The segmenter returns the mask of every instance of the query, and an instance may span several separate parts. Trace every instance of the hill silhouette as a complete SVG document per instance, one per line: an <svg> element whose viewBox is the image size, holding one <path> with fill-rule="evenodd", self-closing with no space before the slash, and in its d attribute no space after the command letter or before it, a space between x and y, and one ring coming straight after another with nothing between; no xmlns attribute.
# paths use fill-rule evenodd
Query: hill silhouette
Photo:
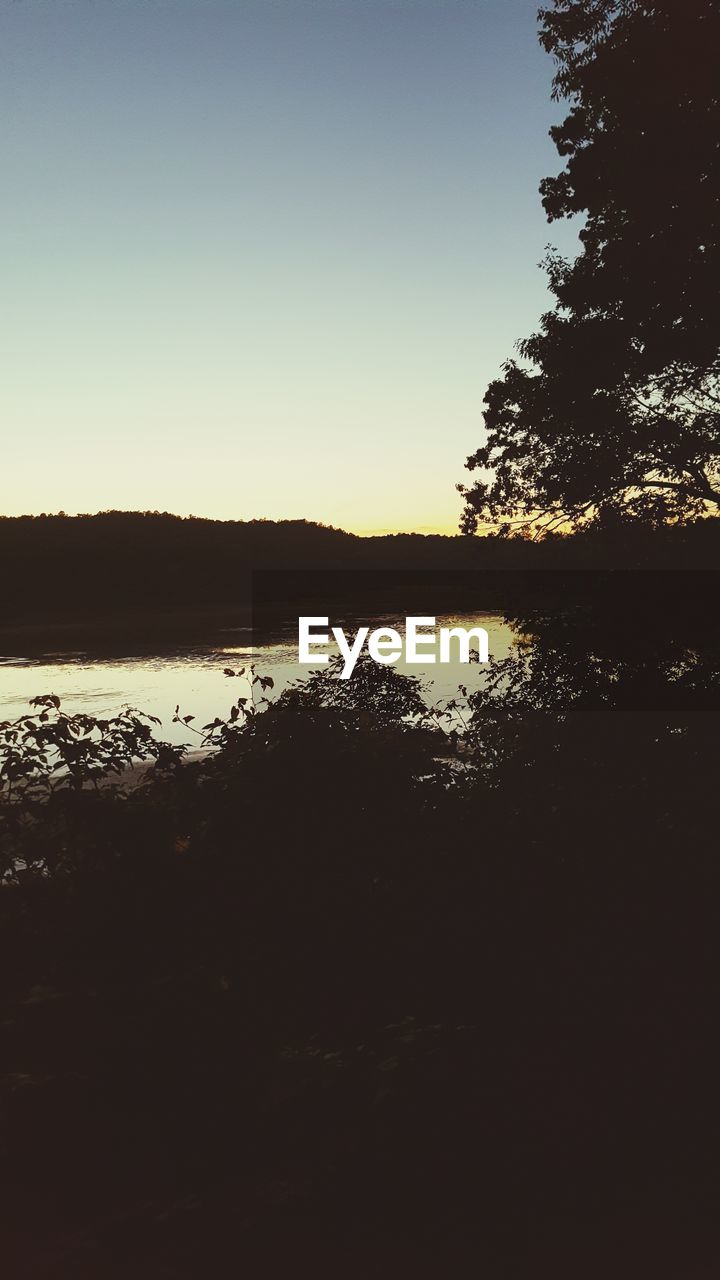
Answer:
<svg viewBox="0 0 720 1280"><path fill-rule="evenodd" d="M5 627L93 621L121 617L141 621L166 615L184 617L202 612L235 615L249 608L251 574L259 570L419 571L436 573L441 581L451 571L622 568L715 568L720 560L720 518L654 529L632 520L569 536L557 535L537 541L521 537L405 534L363 537L307 520L223 521L153 512L108 511L91 515L44 515L0 518L0 557L3 567L3 623Z"/></svg>

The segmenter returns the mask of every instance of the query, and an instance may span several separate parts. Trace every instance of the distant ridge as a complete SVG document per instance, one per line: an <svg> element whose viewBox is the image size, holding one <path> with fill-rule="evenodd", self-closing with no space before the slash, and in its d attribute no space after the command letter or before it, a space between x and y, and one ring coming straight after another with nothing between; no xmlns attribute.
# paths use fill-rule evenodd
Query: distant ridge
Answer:
<svg viewBox="0 0 720 1280"><path fill-rule="evenodd" d="M107 511L95 514L0 517L0 560L3 572L3 623L6 627L27 620L60 619L142 611L234 609L247 598L253 569L391 570L506 570L624 568L715 569L720 565L720 519L706 519L693 524L652 529L635 523L536 541L508 537L402 533L364 537L305 519L226 521L156 512Z"/></svg>

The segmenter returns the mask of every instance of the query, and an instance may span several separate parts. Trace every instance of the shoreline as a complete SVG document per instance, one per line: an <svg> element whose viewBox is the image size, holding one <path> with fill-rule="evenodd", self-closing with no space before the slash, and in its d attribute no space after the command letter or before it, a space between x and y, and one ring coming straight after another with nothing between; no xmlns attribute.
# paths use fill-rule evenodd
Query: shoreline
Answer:
<svg viewBox="0 0 720 1280"><path fill-rule="evenodd" d="M173 644L207 645L209 636L233 631L251 633L252 617L250 606L244 605L230 610L137 610L83 617L45 619L37 617L9 622L0 622L0 658L47 655L56 650L66 652L72 647L82 651L89 647L109 652L136 652L141 655L162 641Z"/></svg>

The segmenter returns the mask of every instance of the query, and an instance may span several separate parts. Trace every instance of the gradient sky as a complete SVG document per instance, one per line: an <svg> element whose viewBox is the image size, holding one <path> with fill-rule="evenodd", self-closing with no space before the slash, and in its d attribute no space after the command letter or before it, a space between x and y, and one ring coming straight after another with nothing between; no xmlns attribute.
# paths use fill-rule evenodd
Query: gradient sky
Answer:
<svg viewBox="0 0 720 1280"><path fill-rule="evenodd" d="M481 442L483 391L519 338L532 330L548 301L539 261L548 241L572 252L575 235L564 225L547 226L537 193L539 179L561 167L546 131L562 110L549 100L552 63L536 43L536 0L4 0L0 9L0 127L4 197L1 220L3 373L0 400L4 439L0 508L5 513L149 508L229 518L305 516L356 531L456 529L465 456Z"/></svg>

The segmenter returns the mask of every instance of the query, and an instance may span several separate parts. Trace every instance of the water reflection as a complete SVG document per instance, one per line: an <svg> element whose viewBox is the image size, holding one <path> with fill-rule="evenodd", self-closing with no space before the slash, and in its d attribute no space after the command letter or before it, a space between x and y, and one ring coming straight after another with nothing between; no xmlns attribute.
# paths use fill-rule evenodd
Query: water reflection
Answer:
<svg viewBox="0 0 720 1280"><path fill-rule="evenodd" d="M34 657L11 655L0 657L0 720L14 719L28 711L29 700L36 695L55 693L68 713L83 711L99 716L111 716L128 704L161 718L161 737L175 743L197 743L197 737L182 726L171 723L175 708L179 703L182 713L195 715L195 724L201 725L227 712L237 692L224 673L225 667L237 668L250 663L273 678L275 696L295 680L306 677L311 669L297 665L297 637L294 629L253 640L249 632L232 629L213 638L216 642L154 652L104 655L81 651L53 652ZM484 678L484 668L453 663L444 666L410 667L400 660L396 669L428 681L432 699L454 696L460 682L474 689ZM517 640L512 627L499 613L438 614L437 626L483 626L489 633L490 658L503 658L511 652ZM404 631L404 618L389 614L363 620L370 627L388 626ZM332 619L352 631L357 624L351 620ZM329 654L338 650L328 645Z"/></svg>

